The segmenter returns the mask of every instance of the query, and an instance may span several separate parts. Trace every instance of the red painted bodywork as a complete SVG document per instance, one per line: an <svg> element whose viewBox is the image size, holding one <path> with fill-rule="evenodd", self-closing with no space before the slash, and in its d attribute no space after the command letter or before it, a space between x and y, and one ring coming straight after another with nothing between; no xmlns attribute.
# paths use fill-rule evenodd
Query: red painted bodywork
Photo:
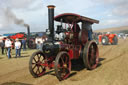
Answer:
<svg viewBox="0 0 128 85"><path fill-rule="evenodd" d="M20 39L25 37L25 34L21 33L17 33L17 34L10 36L10 38L15 40L16 38Z"/></svg>

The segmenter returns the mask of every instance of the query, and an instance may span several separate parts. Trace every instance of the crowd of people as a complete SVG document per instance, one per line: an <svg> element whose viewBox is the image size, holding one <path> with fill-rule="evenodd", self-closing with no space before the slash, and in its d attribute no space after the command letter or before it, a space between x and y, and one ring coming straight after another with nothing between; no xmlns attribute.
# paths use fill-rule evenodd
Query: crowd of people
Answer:
<svg viewBox="0 0 128 85"><path fill-rule="evenodd" d="M6 54L8 57L9 60L12 56L11 55L11 50L14 49L15 49L15 58L20 57L21 57L21 49L22 47L24 52L26 49L26 38L22 39L15 38L17 39L13 40L12 41L9 37L7 38L2 39L2 42L0 43L1 51L2 55Z"/></svg>
<svg viewBox="0 0 128 85"><path fill-rule="evenodd" d="M12 56L11 55L12 48L13 49L15 49L15 58L20 57L21 57L21 49L23 49L23 51L27 51L26 50L27 41L26 38L21 39L15 38L17 39L13 40L8 37L4 38L3 38L1 42L0 40L1 54L3 55L7 55L9 60ZM34 42L36 45L36 49L41 50L43 45L43 42L47 40L47 37L45 36L41 37L39 37L35 38Z"/></svg>

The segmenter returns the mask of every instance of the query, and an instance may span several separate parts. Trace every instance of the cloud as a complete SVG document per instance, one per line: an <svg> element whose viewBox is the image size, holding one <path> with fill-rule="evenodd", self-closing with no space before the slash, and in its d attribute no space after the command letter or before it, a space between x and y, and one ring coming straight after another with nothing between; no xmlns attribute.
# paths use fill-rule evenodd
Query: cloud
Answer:
<svg viewBox="0 0 128 85"><path fill-rule="evenodd" d="M107 4L112 5L117 5L115 6L119 5L122 5L126 3L128 3L128 1L126 0L93 0L94 2L103 3L109 5Z"/></svg>
<svg viewBox="0 0 128 85"><path fill-rule="evenodd" d="M0 28L3 27L2 23L1 25L0 23Z"/></svg>
<svg viewBox="0 0 128 85"><path fill-rule="evenodd" d="M98 4L92 2L94 1L91 0L70 0L72 1L64 0L63 1L57 0L50 0L45 2L47 3L44 5L52 4L56 6L56 10L57 14L68 12L78 13L79 14L83 14L84 11L84 13L88 11L87 9L89 9L95 6L96 5Z"/></svg>
<svg viewBox="0 0 128 85"><path fill-rule="evenodd" d="M112 19L114 20L111 19L106 21L105 20L104 25L107 25L105 26L109 25L108 26L114 24L118 24L120 20L118 20Z"/></svg>
<svg viewBox="0 0 128 85"><path fill-rule="evenodd" d="M109 19L107 20L103 20L98 24L100 25L97 25L93 26L97 28L96 29L110 28L113 27L126 26L128 21L128 19Z"/></svg>
<svg viewBox="0 0 128 85"><path fill-rule="evenodd" d="M20 20L24 20L24 22L30 24L31 30L32 31L45 31L45 30L48 26L48 16L47 5L51 5L52 4L56 6L55 11L55 15L57 15L63 13L72 12L70 13L75 13L88 17L100 20L100 22L98 25L94 25L94 27L99 28L103 28L120 25L126 25L127 20L126 20L128 17L128 13L127 9L128 9L127 3L128 5L128 0L69 0L71 1L67 0L0 0L0 24L2 24L2 27L0 28L1 30L3 26L5 30L6 29L9 29L11 27L14 31L14 28L19 28L20 30L20 27L15 25L11 25L5 26L5 24L8 24L7 19L5 16L4 11L7 8L11 8L11 12L15 15L16 18ZM12 24L14 24L13 22Z"/></svg>
<svg viewBox="0 0 128 85"><path fill-rule="evenodd" d="M0 1L1 3L1 7L5 7L18 8L25 8L32 4L32 2L33 4L35 0L17 0L19 1L15 0L2 0Z"/></svg>
<svg viewBox="0 0 128 85"><path fill-rule="evenodd" d="M127 12L128 6L128 0L93 0L96 2L100 2L98 3L103 4L106 6L104 7L111 8L110 13L114 14L112 15L121 16L128 16L128 10Z"/></svg>
<svg viewBox="0 0 128 85"><path fill-rule="evenodd" d="M114 8L112 12L114 15L120 16L124 16L128 17L128 10L127 12L128 8L128 2L127 4L121 5L117 7Z"/></svg>
<svg viewBox="0 0 128 85"><path fill-rule="evenodd" d="M93 0L94 3L99 3L99 5L102 9L103 8L105 9L101 10L100 9L101 13L99 13L100 22L99 25L96 26L96 28L99 28L97 29L102 28L116 27L121 26L126 26L128 21L128 10L127 12L128 6L128 0Z"/></svg>

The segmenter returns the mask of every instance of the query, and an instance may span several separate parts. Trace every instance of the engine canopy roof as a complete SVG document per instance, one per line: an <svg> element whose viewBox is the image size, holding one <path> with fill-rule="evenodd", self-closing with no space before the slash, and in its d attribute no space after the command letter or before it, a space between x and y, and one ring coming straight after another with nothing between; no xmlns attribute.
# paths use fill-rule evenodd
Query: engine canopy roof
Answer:
<svg viewBox="0 0 128 85"><path fill-rule="evenodd" d="M71 23L76 22L76 23L83 22L88 22L94 24L92 23L97 23L98 25L99 21L98 20L92 19L87 17L81 16L77 14L71 13L65 13L58 15L54 17L54 20L60 22L73 24Z"/></svg>

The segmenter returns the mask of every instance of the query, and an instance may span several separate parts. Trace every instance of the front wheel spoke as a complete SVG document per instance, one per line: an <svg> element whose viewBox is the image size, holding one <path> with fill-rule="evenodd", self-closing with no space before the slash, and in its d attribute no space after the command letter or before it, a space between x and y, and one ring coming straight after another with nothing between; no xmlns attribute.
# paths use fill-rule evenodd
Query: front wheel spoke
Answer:
<svg viewBox="0 0 128 85"><path fill-rule="evenodd" d="M44 70L45 72L45 67L41 66L40 66L43 72Z"/></svg>
<svg viewBox="0 0 128 85"><path fill-rule="evenodd" d="M60 71L61 74L64 74L65 73L64 68L61 68Z"/></svg>
<svg viewBox="0 0 128 85"><path fill-rule="evenodd" d="M34 57L33 60L37 63L36 59Z"/></svg>
<svg viewBox="0 0 128 85"><path fill-rule="evenodd" d="M31 69L34 70L36 66L36 65Z"/></svg>
<svg viewBox="0 0 128 85"><path fill-rule="evenodd" d="M62 67L60 68L62 72L67 72L65 73L69 72L69 69L65 67Z"/></svg>
<svg viewBox="0 0 128 85"><path fill-rule="evenodd" d="M60 80L64 80L65 79L69 76L70 70L70 60L69 56L67 52L60 52L60 55L59 53L55 61L55 74L56 74L58 79Z"/></svg>
<svg viewBox="0 0 128 85"><path fill-rule="evenodd" d="M65 57L65 63L63 64L67 64L68 63L68 59L69 58Z"/></svg>
<svg viewBox="0 0 128 85"><path fill-rule="evenodd" d="M36 55L38 56L38 61L40 61L41 55L42 54L38 55L40 54Z"/></svg>
<svg viewBox="0 0 128 85"><path fill-rule="evenodd" d="M36 73L37 75L39 71L39 67L37 67Z"/></svg>
<svg viewBox="0 0 128 85"><path fill-rule="evenodd" d="M61 60L64 65L64 60L62 56L61 59Z"/></svg>
<svg viewBox="0 0 128 85"><path fill-rule="evenodd" d="M34 64L38 64L36 63L31 63Z"/></svg>
<svg viewBox="0 0 128 85"><path fill-rule="evenodd" d="M44 63L47 61L44 59L42 59L41 62Z"/></svg>
<svg viewBox="0 0 128 85"><path fill-rule="evenodd" d="M46 61L44 59L40 59L41 63L42 62Z"/></svg>
<svg viewBox="0 0 128 85"><path fill-rule="evenodd" d="M62 78L66 76L67 73L68 75L69 71L67 68L63 68L61 69L60 69L59 73Z"/></svg>
<svg viewBox="0 0 128 85"><path fill-rule="evenodd" d="M38 70L39 74L41 73L39 68L38 66Z"/></svg>

